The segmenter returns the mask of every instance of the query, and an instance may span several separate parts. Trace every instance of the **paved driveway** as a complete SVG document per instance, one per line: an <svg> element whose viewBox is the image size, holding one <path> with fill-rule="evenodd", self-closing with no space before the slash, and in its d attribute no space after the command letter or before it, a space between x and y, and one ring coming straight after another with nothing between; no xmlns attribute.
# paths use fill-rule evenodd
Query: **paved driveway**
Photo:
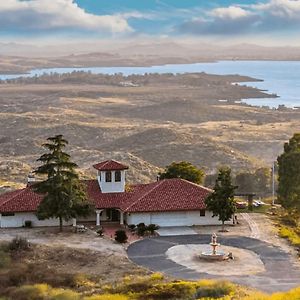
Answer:
<svg viewBox="0 0 300 300"><path fill-rule="evenodd" d="M223 236L219 238L220 243L224 245L250 250L258 254L265 266L266 271L255 275L235 276L217 276L189 269L170 260L166 257L165 252L172 246L184 244L205 244L210 243L211 235L189 235L185 236L176 236L160 237L145 239L131 244L128 248L128 255L131 260L137 264L141 265L155 271L159 271L176 278L191 280L208 279L225 279L239 284L251 286L266 292L270 292L285 291L300 285L300 270L292 263L290 255L277 247L257 239L235 236Z"/></svg>
<svg viewBox="0 0 300 300"><path fill-rule="evenodd" d="M198 233L190 227L186 226L178 226L174 227L163 227L156 231L161 236L170 236L187 235L194 235Z"/></svg>

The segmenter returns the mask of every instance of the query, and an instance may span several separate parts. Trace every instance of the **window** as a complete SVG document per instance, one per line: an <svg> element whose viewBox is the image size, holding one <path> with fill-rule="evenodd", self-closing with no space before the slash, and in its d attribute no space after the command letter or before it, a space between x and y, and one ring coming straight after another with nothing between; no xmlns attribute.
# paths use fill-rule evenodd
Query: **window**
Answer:
<svg viewBox="0 0 300 300"><path fill-rule="evenodd" d="M111 182L112 180L112 178L111 171L107 171L105 175L105 179L107 179L104 181L108 182Z"/></svg>
<svg viewBox="0 0 300 300"><path fill-rule="evenodd" d="M201 209L200 212L200 217L206 216L205 215L205 209Z"/></svg>
<svg viewBox="0 0 300 300"><path fill-rule="evenodd" d="M121 171L115 171L115 182L121 182Z"/></svg>
<svg viewBox="0 0 300 300"><path fill-rule="evenodd" d="M1 214L3 217L10 216L14 216L15 214L16 213L4 212Z"/></svg>

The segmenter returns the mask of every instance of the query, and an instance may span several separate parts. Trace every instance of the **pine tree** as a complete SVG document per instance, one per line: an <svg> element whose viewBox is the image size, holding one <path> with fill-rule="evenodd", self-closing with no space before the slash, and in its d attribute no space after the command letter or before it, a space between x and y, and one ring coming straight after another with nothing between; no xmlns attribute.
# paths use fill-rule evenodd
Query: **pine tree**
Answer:
<svg viewBox="0 0 300 300"><path fill-rule="evenodd" d="M278 178L279 182L278 189L278 196L279 200L284 208L288 209L292 213L296 213L299 217L300 211L300 133L296 133L289 141L289 142L284 144L284 153L278 157Z"/></svg>
<svg viewBox="0 0 300 300"><path fill-rule="evenodd" d="M234 198L234 192L237 187L232 184L231 173L231 169L227 167L223 167L219 169L218 176L216 180L214 188L214 192L208 196L205 202L206 206L208 210L212 211L213 217L218 216L220 221L222 222L222 231L226 230L224 226L225 222L231 219L236 209Z"/></svg>
<svg viewBox="0 0 300 300"><path fill-rule="evenodd" d="M34 184L33 188L35 192L43 195L43 198L38 208L37 215L40 219L57 218L59 219L60 232L63 228L63 220L67 221L78 216L87 216L90 212L90 207L87 201L87 197L84 188L80 182L78 175L75 170L78 165L70 160L70 155L63 151L63 150L69 142L64 139L62 135L57 135L47 139L48 142L42 145L48 152L42 155L37 161L43 163L35 171L35 173L46 177L46 180Z"/></svg>

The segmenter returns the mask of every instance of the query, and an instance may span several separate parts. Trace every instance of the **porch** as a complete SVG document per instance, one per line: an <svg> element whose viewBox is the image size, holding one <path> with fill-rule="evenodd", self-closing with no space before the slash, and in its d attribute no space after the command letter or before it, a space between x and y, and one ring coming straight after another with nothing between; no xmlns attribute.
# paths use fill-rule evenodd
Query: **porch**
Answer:
<svg viewBox="0 0 300 300"><path fill-rule="evenodd" d="M105 209L96 209L94 213L93 213L89 216L85 218L75 219L73 219L73 226L77 226L77 222L84 223L88 222L91 226L92 223L99 227L100 226L107 224L124 225L126 217L124 213L119 209L115 208L107 208Z"/></svg>

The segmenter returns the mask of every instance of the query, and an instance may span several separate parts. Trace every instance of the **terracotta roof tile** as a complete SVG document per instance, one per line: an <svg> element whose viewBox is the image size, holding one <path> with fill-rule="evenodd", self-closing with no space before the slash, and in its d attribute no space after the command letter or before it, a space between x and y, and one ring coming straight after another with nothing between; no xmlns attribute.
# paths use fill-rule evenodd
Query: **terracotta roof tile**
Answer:
<svg viewBox="0 0 300 300"><path fill-rule="evenodd" d="M120 170L124 170L128 169L128 166L125 165L113 160L106 160L108 161L104 161L94 165L92 166L99 171L105 171Z"/></svg>
<svg viewBox="0 0 300 300"><path fill-rule="evenodd" d="M148 184L141 184L131 186L129 191L121 193L102 193L97 180L90 180L84 181L87 189L87 193L91 202L97 209L106 208L119 208L125 212L152 212L167 211L190 210L199 210L205 208L204 200L211 192L211 190L181 179L168 179ZM29 187L16 191L0 195L0 212L15 212L36 211L41 200L42 196L33 192L30 186Z"/></svg>
<svg viewBox="0 0 300 300"><path fill-rule="evenodd" d="M144 193L137 195L134 198L131 204L126 207L125 212L152 212L167 211L190 210L199 210L205 208L205 199L212 191L209 189L203 187L181 179L170 179L164 180L158 182Z"/></svg>

